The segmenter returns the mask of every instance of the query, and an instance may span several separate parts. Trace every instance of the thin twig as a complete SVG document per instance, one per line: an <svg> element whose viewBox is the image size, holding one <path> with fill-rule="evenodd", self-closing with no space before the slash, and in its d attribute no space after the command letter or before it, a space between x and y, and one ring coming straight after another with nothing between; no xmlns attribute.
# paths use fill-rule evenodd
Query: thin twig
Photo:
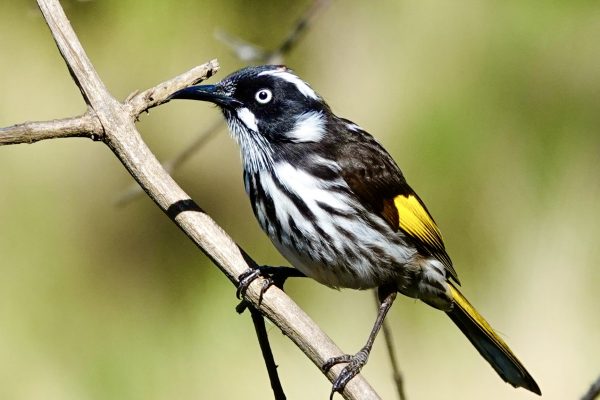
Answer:
<svg viewBox="0 0 600 400"><path fill-rule="evenodd" d="M26 143L33 143L42 140L49 139L75 137L85 137L95 139L99 139L103 134L103 129L98 119L90 111L77 117L38 122L27 122L18 124L4 128L0 128L0 146L4 145Z"/></svg>
<svg viewBox="0 0 600 400"><path fill-rule="evenodd" d="M268 51L259 46L241 39L219 30L215 32L216 38L229 47L240 60L253 63L279 64L283 63L284 57L295 47L311 25L314 20L331 2L331 0L314 0L309 7L296 22L280 44L272 50Z"/></svg>
<svg viewBox="0 0 600 400"><path fill-rule="evenodd" d="M404 380L397 361L397 358L394 344L393 343L393 337L389 323L387 319L383 323L382 329L391 366L392 367L393 377L396 387L397 395L400 400L407 400L404 388ZM377 309L379 309L379 300L378 296L377 291L373 291L376 305Z"/></svg>
<svg viewBox="0 0 600 400"><path fill-rule="evenodd" d="M277 372L277 367L270 345L264 319L261 313L257 309L250 305L248 308L250 312L255 328L256 333L261 350L262 355L264 359L275 400L287 400Z"/></svg>
<svg viewBox="0 0 600 400"><path fill-rule="evenodd" d="M230 48L240 61L252 63L259 61L263 61L267 59L269 53L264 49L254 44L232 35L221 29L217 29L214 33L216 39Z"/></svg>
<svg viewBox="0 0 600 400"><path fill-rule="evenodd" d="M220 269L234 284L238 284L238 276L256 264L208 215L204 213L174 181L164 169L142 139L134 124L139 112L159 104L183 83L170 81L172 88L154 87L151 98L141 94L130 98L131 103L122 104L112 97L99 77L81 45L61 7L58 0L38 0L38 4L51 31L57 45L75 82L79 87L86 102L95 113L104 131L102 139L149 196ZM318 368L329 358L341 355L341 351L327 336L288 296L276 287L272 287L262 295L261 290L265 279L259 278L249 285L244 298L271 320L288 337L299 347ZM360 374L348 383L342 395L347 399L375 399L380 398ZM218 64L214 61L199 67L196 72L200 73L198 80L204 79L217 70ZM326 374L330 381L335 380L343 366L337 366Z"/></svg>
<svg viewBox="0 0 600 400"><path fill-rule="evenodd" d="M315 0L296 23L293 28L278 48L270 54L266 60L269 64L283 62L283 57L289 53L299 42L302 37L308 30L314 20L326 7L330 5L331 0Z"/></svg>
<svg viewBox="0 0 600 400"><path fill-rule="evenodd" d="M181 89L198 83L211 77L218 69L218 65L215 59L208 63L208 69L206 64L195 67L185 73L175 77L156 86L141 92L135 92L129 95L125 103L130 109L131 115L138 116L143 112L169 101L169 96L174 93L173 89L177 88Z"/></svg>
<svg viewBox="0 0 600 400"><path fill-rule="evenodd" d="M596 381L592 384L588 390L581 398L581 400L592 400L597 399L600 395L600 376L599 376Z"/></svg>

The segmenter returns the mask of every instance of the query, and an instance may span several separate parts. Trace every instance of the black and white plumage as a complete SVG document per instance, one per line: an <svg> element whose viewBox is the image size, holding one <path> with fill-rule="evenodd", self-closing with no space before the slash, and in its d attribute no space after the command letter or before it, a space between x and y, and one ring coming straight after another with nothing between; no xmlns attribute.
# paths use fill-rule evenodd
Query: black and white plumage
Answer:
<svg viewBox="0 0 600 400"><path fill-rule="evenodd" d="M384 306L367 344L358 354L332 360L327 366L340 362L350 362L334 384L334 391L341 390L366 362L374 337L397 291L445 311L505 381L540 394L538 386L507 346L457 289L458 277L444 246L439 230L425 205L408 184L394 160L376 140L356 124L335 115L324 100L306 83L285 66L263 66L245 68L230 75L216 85L193 86L176 93L172 97L210 101L220 106L234 138L240 146L244 170L244 184L258 222L277 248L293 266L306 275L330 287L362 289L379 288Z"/></svg>

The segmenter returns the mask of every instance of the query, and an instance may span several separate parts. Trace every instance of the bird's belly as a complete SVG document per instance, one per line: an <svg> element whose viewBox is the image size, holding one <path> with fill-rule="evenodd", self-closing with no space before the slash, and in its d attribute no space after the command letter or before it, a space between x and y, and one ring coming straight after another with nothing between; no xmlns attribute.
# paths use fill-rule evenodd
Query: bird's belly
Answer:
<svg viewBox="0 0 600 400"><path fill-rule="evenodd" d="M272 228L273 224L267 222L263 228L281 254L296 268L308 276L325 285L336 288L366 289L404 280L407 264L416 252L411 248L398 242L394 231L386 232L386 228L379 230L369 226L358 218L352 223L345 220L344 227L338 226L336 219L332 218L330 224L340 229L312 229L309 223L305 226L297 221L294 230L277 230Z"/></svg>
<svg viewBox="0 0 600 400"><path fill-rule="evenodd" d="M253 210L260 225L283 256L298 270L321 283L331 287L365 289L405 280L406 268L416 254L416 249L405 242L404 237L400 232L394 232L385 221L365 208L352 194L342 179L319 180L286 164L273 172L265 171L255 175L245 173L245 185L253 206Z"/></svg>
<svg viewBox="0 0 600 400"><path fill-rule="evenodd" d="M310 256L309 253L301 252L295 247L284 245L276 239L271 238L274 245L285 258L297 269L309 277L324 285L335 288L343 288L366 289L378 286L381 284L371 277L374 271L361 271L361 278L353 265L347 265L343 263L333 263L329 262L325 263L322 259L314 259L318 257L323 259L324 253L317 256Z"/></svg>

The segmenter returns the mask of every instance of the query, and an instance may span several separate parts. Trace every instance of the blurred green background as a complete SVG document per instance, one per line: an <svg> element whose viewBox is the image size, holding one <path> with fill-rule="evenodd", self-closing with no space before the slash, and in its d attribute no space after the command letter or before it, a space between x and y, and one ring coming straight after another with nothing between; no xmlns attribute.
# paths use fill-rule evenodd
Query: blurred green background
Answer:
<svg viewBox="0 0 600 400"><path fill-rule="evenodd" d="M548 399L578 398L600 372L600 223L600 4L596 1L386 1L375 4L358 0L333 2L285 61L325 97L338 115L350 118L375 135L394 156L439 223L467 295L504 337L531 372ZM113 200L133 181L106 147L83 138L0 148L0 399L158 399L273 398L249 316L236 316L234 287L146 197L120 209ZM213 34L217 28L268 48L277 45L310 2L248 1L70 1L61 2L92 61L112 93L121 99L215 57L223 66L215 81L243 65ZM390 319L409 398L524 399L534 396L504 384L443 314L404 297L392 309ZM0 125L78 115L86 108L33 1L0 2ZM173 175L183 188L260 263L285 264L257 226L243 191L238 150L224 130ZM287 291L345 351L354 352L362 346L375 316L371 292L334 291L307 280L288 282ZM158 107L142 117L138 129L160 159L172 157L220 115L207 104L181 102ZM323 375L273 326L269 333L289 399L327 398L330 386ZM364 374L385 399L395 398L384 344L379 339Z"/></svg>

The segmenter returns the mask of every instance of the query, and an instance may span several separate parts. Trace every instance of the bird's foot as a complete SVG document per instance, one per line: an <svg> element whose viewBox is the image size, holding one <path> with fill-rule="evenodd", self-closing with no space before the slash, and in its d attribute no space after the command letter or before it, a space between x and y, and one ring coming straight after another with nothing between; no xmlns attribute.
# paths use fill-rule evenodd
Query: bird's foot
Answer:
<svg viewBox="0 0 600 400"><path fill-rule="evenodd" d="M347 364L340 373L333 383L330 400L332 400L335 393L337 392L341 393L344 389L348 382L358 374L366 363L367 363L370 351L368 348L364 348L354 355L344 355L331 358L323 364L322 369L324 372L328 372L333 366L342 363L347 363Z"/></svg>
<svg viewBox="0 0 600 400"><path fill-rule="evenodd" d="M302 277L306 276L294 268L286 267L262 266L256 266L258 267L248 269L238 277L238 283L236 295L239 298L243 297L248 288L253 281L260 277L264 278L259 297L259 303L261 302L264 294L271 286L275 286L283 290L284 282L290 277Z"/></svg>

